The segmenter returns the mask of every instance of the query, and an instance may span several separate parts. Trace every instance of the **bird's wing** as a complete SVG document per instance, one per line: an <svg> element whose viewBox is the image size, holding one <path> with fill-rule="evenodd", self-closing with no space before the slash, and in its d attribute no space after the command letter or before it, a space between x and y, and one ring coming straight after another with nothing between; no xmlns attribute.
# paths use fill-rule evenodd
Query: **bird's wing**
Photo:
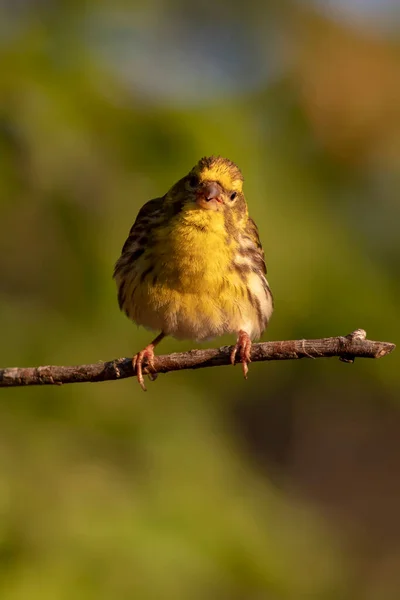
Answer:
<svg viewBox="0 0 400 600"><path fill-rule="evenodd" d="M149 201L141 208L125 242L123 246L121 255L115 266L114 273L114 278L118 279L118 275L127 267L130 269L135 267L135 263L144 252L147 246L151 244L151 238L154 228L158 226L165 218L164 197L160 197Z"/></svg>
<svg viewBox="0 0 400 600"><path fill-rule="evenodd" d="M129 235L122 249L122 255L127 251L131 252L134 251L134 246L139 243L141 246L145 245L142 240L144 236L148 237L151 233L155 226L159 224L163 219L164 215L164 197L150 200L140 209L135 221L130 230Z"/></svg>
<svg viewBox="0 0 400 600"><path fill-rule="evenodd" d="M244 233L246 238L251 242L249 249L251 253L251 257L254 264L265 276L267 271L264 252L261 244L258 229L253 219L249 217L246 225Z"/></svg>
<svg viewBox="0 0 400 600"><path fill-rule="evenodd" d="M248 218L244 233L244 242L251 262L253 273L258 276L258 281L262 285L261 290L259 285L249 277L248 282L250 295L255 298L258 309L260 332L264 331L274 308L274 303L273 296L266 277L267 271L263 249L260 240L257 226L251 218Z"/></svg>

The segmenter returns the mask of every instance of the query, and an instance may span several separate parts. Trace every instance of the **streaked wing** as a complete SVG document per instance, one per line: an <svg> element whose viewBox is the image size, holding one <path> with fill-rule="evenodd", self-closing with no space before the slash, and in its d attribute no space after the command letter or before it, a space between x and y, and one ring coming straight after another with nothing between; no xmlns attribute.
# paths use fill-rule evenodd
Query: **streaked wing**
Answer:
<svg viewBox="0 0 400 600"><path fill-rule="evenodd" d="M267 271L264 252L261 244L258 229L253 219L249 217L245 228L244 237L247 241L248 252L251 254L251 258L253 263L259 270L262 274L266 275Z"/></svg>
<svg viewBox="0 0 400 600"><path fill-rule="evenodd" d="M130 230L129 235L122 249L122 254L129 252L131 253L135 251L137 246L143 247L147 242L143 240L143 236L149 237L154 229L163 219L163 214L164 198L165 197L149 200L140 210L134 223Z"/></svg>
<svg viewBox="0 0 400 600"><path fill-rule="evenodd" d="M123 246L121 255L115 266L113 275L119 285L128 272L134 272L138 260L145 251L147 247L151 247L152 243L152 235L154 230L165 218L165 208L164 197L160 197L149 201L141 208L125 242ZM120 308L123 302L121 289L120 288L119 300Z"/></svg>
<svg viewBox="0 0 400 600"><path fill-rule="evenodd" d="M260 240L257 226L253 220L249 218L242 236L243 254L243 259L250 271L246 276L247 289L250 302L257 309L260 334L262 333L266 326L273 310L273 297L266 278L267 269L266 267L264 253Z"/></svg>

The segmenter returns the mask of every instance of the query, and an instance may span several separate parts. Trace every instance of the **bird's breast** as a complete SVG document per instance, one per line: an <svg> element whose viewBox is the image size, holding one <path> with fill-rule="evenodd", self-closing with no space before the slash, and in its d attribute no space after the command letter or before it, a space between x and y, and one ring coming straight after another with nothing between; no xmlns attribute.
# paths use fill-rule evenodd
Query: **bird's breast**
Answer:
<svg viewBox="0 0 400 600"><path fill-rule="evenodd" d="M163 235L159 241L160 247L160 253L163 257L160 266L160 277L164 279L174 287L186 292L195 292L210 291L211 287L223 279L232 261L233 251L228 239L222 216L212 211L199 210L185 215L177 221L167 238Z"/></svg>

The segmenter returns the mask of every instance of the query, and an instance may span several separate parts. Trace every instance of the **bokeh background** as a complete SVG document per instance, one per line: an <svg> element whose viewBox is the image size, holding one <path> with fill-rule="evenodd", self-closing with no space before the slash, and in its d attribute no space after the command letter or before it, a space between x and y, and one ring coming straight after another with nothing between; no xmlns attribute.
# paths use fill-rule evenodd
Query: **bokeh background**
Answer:
<svg viewBox="0 0 400 600"><path fill-rule="evenodd" d="M344 335L362 326L370 339L399 341L400 177L400 142L399 9L395 0L290 0L262 2L152 0L148 2L1 0L0 13L0 366L90 363L133 354L150 341L150 334L136 327L119 312L111 274L123 242L141 204L163 193L203 155L222 154L237 162L245 173L247 198L265 248L276 309L265 339L305 338ZM400 367L397 352L379 361L359 360L349 366L336 360L251 364L249 381L244 381L237 366L160 376L144 395L134 380L74 386L3 390L0 395L0 595L3 600L108 599L387 600L400 598ZM167 339L159 349L163 353L191 348L192 344Z"/></svg>

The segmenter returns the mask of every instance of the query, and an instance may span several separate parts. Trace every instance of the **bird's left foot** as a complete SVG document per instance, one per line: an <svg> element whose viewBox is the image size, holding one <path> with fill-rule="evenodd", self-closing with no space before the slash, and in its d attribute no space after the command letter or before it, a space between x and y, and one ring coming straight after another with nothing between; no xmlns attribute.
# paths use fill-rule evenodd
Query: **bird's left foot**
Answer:
<svg viewBox="0 0 400 600"><path fill-rule="evenodd" d="M133 368L136 373L137 379L143 391L146 391L146 387L144 383L143 370L143 365L151 381L156 379L157 375L154 363L154 349L161 341L166 336L162 331L156 338L141 351L133 357L132 362Z"/></svg>
<svg viewBox="0 0 400 600"><path fill-rule="evenodd" d="M248 365L251 361L250 355L252 343L250 338L246 331L239 331L238 339L235 345L232 350L230 357L232 365L235 365L238 353L241 362L244 376L245 379L247 379L248 369Z"/></svg>
<svg viewBox="0 0 400 600"><path fill-rule="evenodd" d="M143 366L147 369L150 379L153 380L155 379L157 375L155 371L154 362L154 344L152 343L147 346L141 351L133 357L132 362L133 368L136 372L137 379L143 391L147 391L144 381L143 372Z"/></svg>

